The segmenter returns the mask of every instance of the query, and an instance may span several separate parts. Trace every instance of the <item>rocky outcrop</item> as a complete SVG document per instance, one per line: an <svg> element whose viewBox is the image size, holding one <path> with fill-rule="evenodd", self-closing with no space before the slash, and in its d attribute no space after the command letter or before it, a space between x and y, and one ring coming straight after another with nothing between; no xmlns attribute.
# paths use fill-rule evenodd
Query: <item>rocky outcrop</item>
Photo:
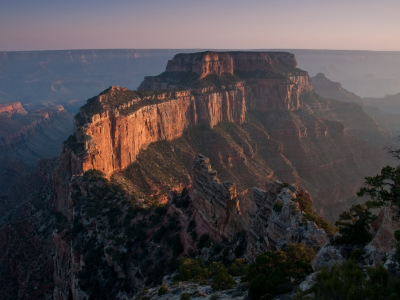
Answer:
<svg viewBox="0 0 400 300"><path fill-rule="evenodd" d="M312 263L312 267L315 273L308 276L304 282L299 287L304 291L310 288L315 283L315 274L325 267L329 268L334 265L340 264L348 259L354 250L358 251L360 255L358 262L362 269L365 270L370 267L375 267L378 265L382 265L388 270L391 275L395 275L399 273L400 268L396 254L396 241L394 237L394 232L400 228L399 211L397 207L383 207L380 211L377 218L372 222L370 232L372 236L372 240L367 245L363 246L339 245L332 243L332 240L327 241L316 255Z"/></svg>
<svg viewBox="0 0 400 300"><path fill-rule="evenodd" d="M292 243L302 243L318 251L327 242L327 233L313 222L307 220L305 213L301 211L299 204L296 200L297 197L303 197L312 203L310 196L307 192L292 185L285 186L279 181L269 184L267 192L258 188L254 188L252 197L246 201L243 197L237 195L235 184L231 181L220 182L216 171L212 169L208 158L198 154L194 160L192 190L193 203L202 219L209 227L208 233L216 238L224 237L231 239L241 231L245 231L247 235L247 258L252 261L259 255L268 250L280 250Z"/></svg>
<svg viewBox="0 0 400 300"><path fill-rule="evenodd" d="M108 177L131 166L143 152L161 141L165 147L155 154L156 160L152 166L156 169L169 164L161 159L179 161L180 168L192 169L192 188L190 194L195 209L193 216L201 227L212 236L220 240L224 237L231 238L239 232L246 230L248 239L248 258L252 259L266 249L281 249L286 244L300 241L318 248L326 241L326 233L313 223L306 220L295 200L302 193L294 186L284 186L279 182L271 187L265 186L265 181L284 177L288 182L304 183L320 196L319 207L328 207L351 193L346 189L350 187L354 190L363 180L366 170L374 169L376 161L370 162L370 157L376 157L376 150L365 142L346 135L344 125L336 120L328 120L318 115L323 110L321 102L316 98L313 106L304 100L306 95L313 95L309 77L305 72L296 69L292 55L230 53L216 54L207 52L190 56L177 57L170 63L168 72L145 80L139 91L135 92L118 87L111 87L96 97L90 99L75 118L74 133L64 144L60 156L60 163L53 175L55 194L55 209L66 217L69 222L74 221L74 202L71 196L72 183L90 169L98 169ZM61 234L54 237L59 245L60 264L56 264L56 272L58 279L56 299L66 299L70 296L83 297L74 285L76 276L75 272L82 264ZM220 181L205 156L196 156L194 167L182 161L188 157L192 160L195 147L204 147L218 162L220 174L231 174L241 182ZM148 190L152 188L152 181L161 185L175 175L169 172L166 176L147 178L140 173L135 174ZM266 191L255 189L253 195L249 192L255 181ZM147 88L175 88L167 91L146 91ZM192 242L186 233L186 238L184 249L188 249ZM182 216L184 227L188 227L186 216ZM245 58L250 61L247 70L244 64ZM369 164L364 170L360 167L365 161ZM179 152L179 159L175 155L167 156L172 152ZM324 184L317 192L314 187L320 184ZM175 147L173 141L183 142ZM348 182L346 187L341 186L342 181ZM64 278L68 285L61 285Z"/></svg>
<svg viewBox="0 0 400 300"><path fill-rule="evenodd" d="M24 148L29 141L31 137L39 134L47 128L52 126L52 123L69 115L69 113L60 105L50 108L43 108L28 114L22 107L18 101L19 105L11 104L3 108L4 112L0 114L0 153L14 152L21 148ZM11 116L16 113L25 115L18 118L11 118Z"/></svg>
<svg viewBox="0 0 400 300"><path fill-rule="evenodd" d="M169 61L165 72L189 72L198 74L202 78L212 74L219 75L223 75L224 73L233 74L236 72L275 71L274 66L282 64L292 68L296 68L297 64L296 60L293 54L282 52L214 52L209 51L205 52L188 54L179 54ZM147 84L145 80L144 85Z"/></svg>
<svg viewBox="0 0 400 300"><path fill-rule="evenodd" d="M308 195L308 201L313 202L305 190L299 190L296 186L290 185L285 188L281 182L277 181L269 185L267 192L257 188L254 188L253 198L257 206L257 210L252 220L249 232L249 238L248 257L254 258L268 250L280 250L293 243L301 243L318 250L324 245L327 240L327 235L325 231L317 226L314 222L308 221L303 210L302 212L296 198L304 195Z"/></svg>
<svg viewBox="0 0 400 300"><path fill-rule="evenodd" d="M243 95L243 91L240 87L235 91L227 91L196 96L190 91L165 92L160 94L152 93L148 95L135 94L132 100L114 109L108 109L98 114L91 115L83 108L79 116L81 120L90 120L83 124L75 122L75 144L81 144L83 148L79 162L79 170L74 170L74 174L79 174L90 169L99 169L109 177L114 172L126 168L130 163L134 162L140 150L145 149L150 143L165 139L170 140L180 137L186 129L198 126L212 127L222 121L243 123L246 109ZM105 109L110 105L114 97L129 97L130 91L117 87L112 87L104 94L95 99L96 103Z"/></svg>
<svg viewBox="0 0 400 300"><path fill-rule="evenodd" d="M29 113L23 108L21 103L19 102L13 102L15 103L4 104L0 104L0 116L11 116L15 114L20 114L25 115Z"/></svg>
<svg viewBox="0 0 400 300"><path fill-rule="evenodd" d="M198 153L194 160L193 168L192 197L195 205L201 217L210 228L209 233L217 238L223 236L231 238L240 230L244 228L242 217L240 215L239 201L237 197L236 185L231 181L220 182L217 176L217 171L212 169L208 158Z"/></svg>
<svg viewBox="0 0 400 300"><path fill-rule="evenodd" d="M322 73L318 73L317 75L311 78L312 82L315 92L328 99L333 99L345 102L353 102L361 104L362 102L361 98L355 94L343 88L339 82L334 82L330 80Z"/></svg>

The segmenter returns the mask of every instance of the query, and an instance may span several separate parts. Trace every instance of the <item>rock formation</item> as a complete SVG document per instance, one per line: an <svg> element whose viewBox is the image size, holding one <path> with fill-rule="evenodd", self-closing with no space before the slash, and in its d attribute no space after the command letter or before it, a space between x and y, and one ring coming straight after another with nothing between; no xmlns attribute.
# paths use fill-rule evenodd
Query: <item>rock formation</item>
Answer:
<svg viewBox="0 0 400 300"><path fill-rule="evenodd" d="M20 114L25 115L29 113L22 107L22 106L20 102L13 102L15 103L4 104L0 104L0 115L6 116L10 116L10 117L15 114Z"/></svg>
<svg viewBox="0 0 400 300"><path fill-rule="evenodd" d="M72 119L72 115L65 110L61 105L49 108L44 108L31 112L27 113L18 102L0 107L0 124L0 154L6 154L17 157L29 164L35 165L38 158L50 158L55 157L59 152L61 141L65 139L72 130L70 123Z"/></svg>
<svg viewBox="0 0 400 300"><path fill-rule="evenodd" d="M253 188L253 196L246 201L241 197L237 195L236 186L232 181L219 182L216 171L212 169L208 159L199 153L194 160L192 185L193 193L193 203L202 219L209 227L209 233L217 237L225 237L232 239L239 231L246 231L248 239L247 257L251 260L268 250L280 250L292 243L303 243L318 250L327 242L327 233L313 222L307 220L304 212L302 212L295 198L304 196L312 203L310 196L306 191L300 190L294 185L285 186L279 181L270 184L267 191L257 188Z"/></svg>
<svg viewBox="0 0 400 300"><path fill-rule="evenodd" d="M195 205L201 217L210 227L210 233L214 234L218 237L225 236L231 238L241 229L245 227L241 220L239 202L237 196L236 185L231 181L220 182L217 176L217 171L212 169L208 158L198 153L195 157L193 167L193 192L192 197Z"/></svg>
<svg viewBox="0 0 400 300"><path fill-rule="evenodd" d="M391 275L399 274L400 266L396 257L396 241L394 237L394 232L400 228L400 221L398 215L398 207L383 207L380 211L376 220L372 221L371 228L372 239L367 245L363 246L354 247L347 245L334 245L331 240L326 242L314 258L312 265L314 272L308 276L304 282L300 284L300 288L304 291L310 288L315 283L315 275L324 267L330 267L336 264L341 264L349 258L353 250L360 251L360 256L358 262L362 269L365 270L370 267L375 267L378 265L382 265L388 270Z"/></svg>
<svg viewBox="0 0 400 300"><path fill-rule="evenodd" d="M68 199L68 179L73 175L79 175L90 169L99 169L109 177L115 172L121 171L136 160L138 154L152 143L162 140L172 141L183 136L188 130L196 128L213 128L222 122L232 122L246 131L240 134L246 146L241 142L238 146L243 147L242 161L260 154L277 178L290 182L303 183L316 200L316 206L320 209L353 195L356 187L361 184L365 175L376 171L384 164L378 150L357 139L346 136L344 125L340 121L345 118L346 109L332 111L330 102L314 96L310 79L307 73L295 68L296 60L292 54L267 52L232 52L224 53L205 52L201 53L176 55L168 64L167 71L158 76L146 78L137 92L113 86L87 102L75 119L74 133L64 146L60 157L62 174L54 177L64 177L58 182L65 182L62 188L58 185L57 190L67 191L59 199ZM347 186L333 187L334 191L325 186L316 191L314 187L329 182L318 180L325 177L331 181L346 179ZM176 89L159 92L146 89L174 88ZM321 151L326 151L329 155L317 155ZM324 174L317 179L316 173ZM59 208L67 204L57 204ZM252 116L247 120L246 113ZM322 114L325 118L315 116Z"/></svg>
<svg viewBox="0 0 400 300"><path fill-rule="evenodd" d="M253 198L257 206L257 210L251 224L249 232L249 242L248 257L254 258L268 250L280 250L293 243L301 243L318 250L324 245L327 240L327 233L313 222L308 220L295 199L304 195L308 195L308 201L312 201L307 192L292 185L284 187L281 182L277 181L270 185L268 190L264 191L254 187Z"/></svg>
<svg viewBox="0 0 400 300"><path fill-rule="evenodd" d="M322 104L324 108L323 113L324 118L340 121L346 126L346 133L353 135L372 144L381 148L390 144L391 143L389 134L390 128L379 119L376 118L377 114L375 113L370 114L371 110L370 107L366 107L363 100L358 96L353 93L348 91L342 87L340 83L331 81L324 74L320 73L311 78L315 91L328 100L323 100ZM318 103L319 107L322 103Z"/></svg>
<svg viewBox="0 0 400 300"><path fill-rule="evenodd" d="M355 94L343 88L339 82L334 82L330 80L322 73L318 73L317 75L311 78L313 86L316 92L325 98L330 99L334 99L339 101L348 102L353 102L361 104L362 102L361 98Z"/></svg>

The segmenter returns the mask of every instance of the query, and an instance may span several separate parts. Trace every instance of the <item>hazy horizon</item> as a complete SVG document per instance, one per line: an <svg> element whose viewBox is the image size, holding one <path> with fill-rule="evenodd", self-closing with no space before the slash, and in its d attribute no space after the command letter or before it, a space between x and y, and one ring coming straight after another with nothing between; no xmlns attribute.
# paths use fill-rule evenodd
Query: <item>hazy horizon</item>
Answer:
<svg viewBox="0 0 400 300"><path fill-rule="evenodd" d="M206 0L199 2L180 0L163 1L159 0L146 1L142 0L138 1L119 0L115 1L96 0L60 2L45 0L32 1L24 0L0 3L0 52L15 51L68 50L103 49L259 49L349 50L370 51L400 51L400 23L397 13L400 9L400 1L395 0L373 1L356 0L349 2L344 0L330 1L304 0L300 1L288 0L251 0L246 2L234 0L229 1L223 0L216 1Z"/></svg>

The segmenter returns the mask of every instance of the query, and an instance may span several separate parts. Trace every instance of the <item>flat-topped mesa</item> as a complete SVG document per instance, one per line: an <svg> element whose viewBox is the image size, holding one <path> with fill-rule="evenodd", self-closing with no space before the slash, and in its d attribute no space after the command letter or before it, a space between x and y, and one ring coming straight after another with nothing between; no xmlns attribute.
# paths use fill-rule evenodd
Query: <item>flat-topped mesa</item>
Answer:
<svg viewBox="0 0 400 300"><path fill-rule="evenodd" d="M169 61L165 72L157 76L147 76L137 90L158 90L180 88L202 89L207 88L207 92L216 91L222 89L234 90L240 82L244 87L247 108L264 111L277 109L281 111L290 110L295 110L301 107L300 94L313 90L310 78L306 72L296 68L297 64L294 55L286 52L208 52L189 54L179 54Z"/></svg>
<svg viewBox="0 0 400 300"><path fill-rule="evenodd" d="M186 130L198 126L212 128L221 122L233 122L239 125L244 123L247 109L266 111L275 110L286 111L300 108L300 94L312 90L311 82L307 72L297 69L294 55L288 53L260 52L206 52L186 55L182 54L175 56L168 64L167 71L158 76L146 78L137 92L115 86L106 90L96 97L89 99L76 116L74 122L74 133L65 144L61 153L60 162L65 161L65 168L70 170L69 176L82 174L89 169L99 169L109 178L113 172L120 171L136 160L139 151L147 148L150 143L162 140L171 140L181 137Z"/></svg>
<svg viewBox="0 0 400 300"><path fill-rule="evenodd" d="M220 76L225 73L232 74L232 76L236 72L270 71L273 72L275 71L274 65L283 64L289 69L293 69L295 71L297 63L293 54L282 52L216 52L206 51L208 52L189 54L179 54L169 61L165 72L190 72L198 74L201 79L212 74Z"/></svg>

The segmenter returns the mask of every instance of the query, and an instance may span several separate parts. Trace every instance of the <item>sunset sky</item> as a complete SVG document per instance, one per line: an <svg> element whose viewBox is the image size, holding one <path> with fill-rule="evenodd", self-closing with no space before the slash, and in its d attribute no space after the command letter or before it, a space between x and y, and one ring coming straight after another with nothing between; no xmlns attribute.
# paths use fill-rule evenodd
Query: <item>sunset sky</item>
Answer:
<svg viewBox="0 0 400 300"><path fill-rule="evenodd" d="M0 0L0 51L70 49L129 48L187 48L220 49L350 49L400 51L400 0L262 0L204 0L200 1L184 0L116 0L112 1L96 0L65 1L51 0Z"/></svg>

